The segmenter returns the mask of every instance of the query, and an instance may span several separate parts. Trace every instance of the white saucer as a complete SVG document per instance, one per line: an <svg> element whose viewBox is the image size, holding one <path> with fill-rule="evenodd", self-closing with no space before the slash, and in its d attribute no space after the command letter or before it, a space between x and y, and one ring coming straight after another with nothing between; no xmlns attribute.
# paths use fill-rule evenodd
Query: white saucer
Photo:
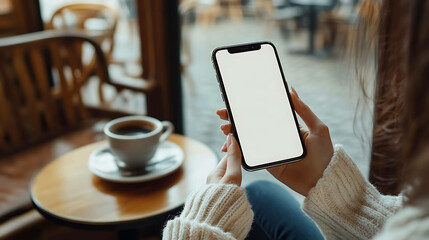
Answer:
<svg viewBox="0 0 429 240"><path fill-rule="evenodd" d="M115 158L109 149L108 145L99 148L92 152L88 161L88 167L91 172L97 176L108 181L123 183L132 183L149 181L163 177L173 172L183 164L184 158L184 154L181 148L174 143L167 141L160 144L155 155L148 163L144 172L139 175L128 175L126 174L118 168L115 162Z"/></svg>

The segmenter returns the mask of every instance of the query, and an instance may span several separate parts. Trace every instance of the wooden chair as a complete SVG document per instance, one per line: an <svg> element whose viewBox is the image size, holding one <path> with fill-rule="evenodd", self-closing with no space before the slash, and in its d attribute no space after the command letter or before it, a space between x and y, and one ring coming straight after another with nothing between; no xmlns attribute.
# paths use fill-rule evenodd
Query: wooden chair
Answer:
<svg viewBox="0 0 429 240"><path fill-rule="evenodd" d="M365 18L359 10L359 6L353 2L344 3L340 1L332 10L321 13L319 19L320 23L318 28L317 45L320 49L336 50L345 52L349 52L353 50L353 41L356 37L357 31L357 22L358 18Z"/></svg>
<svg viewBox="0 0 429 240"><path fill-rule="evenodd" d="M235 20L241 20L243 19L242 0L224 0L220 2L222 3L220 4L226 5L227 10L229 14L230 19Z"/></svg>
<svg viewBox="0 0 429 240"><path fill-rule="evenodd" d="M147 77L144 73L150 71L143 66L143 73L131 74L126 71L126 62L115 60L113 56L113 51L115 44L114 40L116 28L119 18L119 14L117 10L102 4L84 3L66 5L55 11L47 25L47 28L65 31L82 31L86 34L99 36L95 39L104 51L108 64L108 68L112 81L132 89L139 95L140 101L136 102L133 111L137 114L142 114L140 105L144 105L144 95L151 93L152 89L153 81ZM124 102L130 102L135 101L136 96L122 92L118 92L114 97L115 100L120 99ZM103 25L106 27L99 29L91 28L88 23L95 19L102 21L92 25ZM150 56L143 55L135 62L139 65L145 61L154 61ZM94 63L95 59L91 59L91 64L87 65L89 74L93 74L94 68ZM85 55L86 49L83 47L79 49L81 55ZM150 48L154 46L141 46L141 48Z"/></svg>
<svg viewBox="0 0 429 240"><path fill-rule="evenodd" d="M114 46L114 36L119 18L119 14L117 10L102 4L88 3L78 3L66 5L56 10L53 14L47 26L48 29L72 30L77 29L84 30L88 32L96 33L101 36L99 44L105 52L108 62L112 62L112 54ZM101 29L90 25L90 21L96 20L98 21L96 25L101 25Z"/></svg>
<svg viewBox="0 0 429 240"><path fill-rule="evenodd" d="M243 12L241 4L242 0L209 0L201 1L195 0L196 4L197 14L197 20L196 18L197 23L208 26L215 24L217 18L223 16L227 15L232 20L243 20ZM181 3L186 2L185 0Z"/></svg>
<svg viewBox="0 0 429 240"><path fill-rule="evenodd" d="M126 113L87 105L85 99L87 95L96 96L101 103L106 103L103 92L104 86L110 86L120 91L124 86L110 82L105 56L99 45L93 40L83 35L48 31L0 39L0 183L0 233L3 224L31 208L28 190L28 185L34 173L51 160L75 148L104 138L99 121L106 118L113 118L126 115ZM85 71L85 61L75 52L83 43L93 47L96 67L95 76L90 77ZM99 87L86 89L88 84L98 78Z"/></svg>

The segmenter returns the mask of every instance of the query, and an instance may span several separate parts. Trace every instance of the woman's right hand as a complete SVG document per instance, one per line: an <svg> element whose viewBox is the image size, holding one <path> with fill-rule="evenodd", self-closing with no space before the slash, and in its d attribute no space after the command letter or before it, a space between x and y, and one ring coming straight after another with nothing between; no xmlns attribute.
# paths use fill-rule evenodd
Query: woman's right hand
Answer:
<svg viewBox="0 0 429 240"><path fill-rule="evenodd" d="M306 196L311 188L315 186L317 182L322 176L332 157L334 152L328 128L311 110L299 97L295 90L292 88L291 96L295 110L308 127L308 130L300 129L306 148L307 152L306 156L299 161L281 165L267 169L274 177L295 191L305 196ZM222 120L228 120L228 115L226 109L216 110L216 112ZM221 130L226 134L232 133L232 129L230 124L225 124L221 126ZM226 150L225 145L223 146L222 151Z"/></svg>

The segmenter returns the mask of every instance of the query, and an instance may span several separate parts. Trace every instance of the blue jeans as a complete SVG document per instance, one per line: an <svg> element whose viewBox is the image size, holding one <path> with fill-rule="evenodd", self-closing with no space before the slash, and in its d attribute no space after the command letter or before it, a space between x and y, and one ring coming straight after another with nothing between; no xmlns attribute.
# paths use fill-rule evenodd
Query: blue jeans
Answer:
<svg viewBox="0 0 429 240"><path fill-rule="evenodd" d="M284 189L280 186L272 182L266 181L258 181L246 187L248 197L255 215L253 224L250 232L246 239L257 239L259 240L268 239L272 240L283 239L309 239L313 240L324 239L324 238L314 222L303 212L299 203Z"/></svg>

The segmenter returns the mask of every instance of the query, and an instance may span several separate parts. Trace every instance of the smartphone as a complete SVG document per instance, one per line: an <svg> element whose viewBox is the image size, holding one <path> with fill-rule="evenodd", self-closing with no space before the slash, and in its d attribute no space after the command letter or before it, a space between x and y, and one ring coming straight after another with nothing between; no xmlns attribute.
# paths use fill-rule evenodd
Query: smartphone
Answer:
<svg viewBox="0 0 429 240"><path fill-rule="evenodd" d="M234 135L240 147L242 154L242 167L249 171L257 170L298 160L304 157L306 152L287 85L275 46L270 42L256 42L245 44L216 48L212 53L212 60L216 73L223 100L227 108Z"/></svg>

